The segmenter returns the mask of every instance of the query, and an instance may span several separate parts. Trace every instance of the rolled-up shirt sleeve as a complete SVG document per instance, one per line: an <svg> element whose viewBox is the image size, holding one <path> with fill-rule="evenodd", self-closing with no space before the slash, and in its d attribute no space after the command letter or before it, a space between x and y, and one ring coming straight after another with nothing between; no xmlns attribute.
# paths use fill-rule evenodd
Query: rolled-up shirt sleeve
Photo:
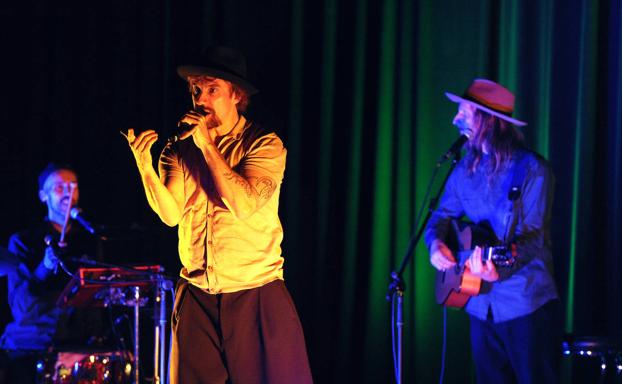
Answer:
<svg viewBox="0 0 622 384"><path fill-rule="evenodd" d="M530 169L526 176L517 210L517 222L511 242L516 245L516 259L514 265L508 268L499 268L500 278L505 280L536 258L541 258L547 264L552 263L550 251L551 246L550 227L554 189L554 177L548 165L536 163Z"/></svg>
<svg viewBox="0 0 622 384"><path fill-rule="evenodd" d="M160 156L158 164L160 179L166 184L168 180L174 179L178 179L183 182L183 170L181 164L180 157L177 151L173 147L175 144L169 142L163 149Z"/></svg>

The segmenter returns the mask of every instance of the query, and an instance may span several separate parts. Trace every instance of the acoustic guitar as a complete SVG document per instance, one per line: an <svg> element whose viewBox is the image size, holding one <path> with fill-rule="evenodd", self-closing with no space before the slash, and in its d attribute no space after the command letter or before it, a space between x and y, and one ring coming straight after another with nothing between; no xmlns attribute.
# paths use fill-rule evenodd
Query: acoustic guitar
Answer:
<svg viewBox="0 0 622 384"><path fill-rule="evenodd" d="M465 267L465 263L475 246L480 246L482 250L482 262L486 263L490 259L498 267L508 267L514 264L514 256L511 248L501 245L492 232L487 228L469 223L454 220L451 222L449 235L445 242L452 252L457 261L456 266L444 271L437 271L435 292L437 304L455 308L463 308L470 298L479 294L481 287L481 279L473 274Z"/></svg>

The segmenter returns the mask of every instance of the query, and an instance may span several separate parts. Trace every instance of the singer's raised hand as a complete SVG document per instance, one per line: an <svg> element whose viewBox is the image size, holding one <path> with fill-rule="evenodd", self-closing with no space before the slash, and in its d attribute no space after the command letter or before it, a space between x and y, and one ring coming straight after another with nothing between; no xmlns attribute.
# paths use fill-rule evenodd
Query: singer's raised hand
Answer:
<svg viewBox="0 0 622 384"><path fill-rule="evenodd" d="M126 134L121 132L128 142L136 161L149 205L165 224L172 226L177 225L180 217L183 197L183 182L175 178L167 178L166 174L161 181L155 170L152 161L151 148L158 138L157 132L150 130L142 132L136 137L134 131L131 127Z"/></svg>
<svg viewBox="0 0 622 384"><path fill-rule="evenodd" d="M153 169L151 150L152 146L158 140L158 134L153 130L147 130L142 132L137 136L135 136L134 129L129 128L127 134L122 133L126 138L134 156L140 173L142 174L149 169Z"/></svg>

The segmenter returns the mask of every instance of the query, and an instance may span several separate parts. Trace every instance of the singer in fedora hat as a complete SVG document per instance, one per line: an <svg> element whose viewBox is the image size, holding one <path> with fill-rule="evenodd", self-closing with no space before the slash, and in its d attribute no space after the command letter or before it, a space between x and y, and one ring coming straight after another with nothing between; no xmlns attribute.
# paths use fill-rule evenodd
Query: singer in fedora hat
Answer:
<svg viewBox="0 0 622 384"><path fill-rule="evenodd" d="M273 132L263 129L243 115L250 97L258 91L247 78L245 59L241 52L228 47L216 46L209 49L193 61L179 66L176 71L188 85L193 108L180 118L178 134L169 139L159 158L159 174L153 169L150 149L159 136L155 131L144 131L136 136L133 130L128 130L127 139L136 161L149 204L165 224L178 227L180 260L183 266L177 286L172 323L173 340L170 369L172 383L308 383L312 382L301 324L283 278L283 258L280 245L283 237L283 230L278 215L279 194L285 168L286 151L280 138Z"/></svg>
<svg viewBox="0 0 622 384"><path fill-rule="evenodd" d="M549 163L539 155L525 148L522 132L516 127L527 124L513 117L515 97L511 92L496 82L484 79L474 79L461 97L449 92L445 95L459 106L453 121L460 133L468 137L465 156L458 163L448 180L442 197L425 230L425 240L430 252L430 263L440 271L446 271L457 264L464 265L468 272L481 280L479 294L467 298L465 309L470 318L472 351L478 383L557 383L558 379L556 364L559 327L555 320L559 301L553 274L553 264L550 239L550 225L554 178ZM465 219L490 231L491 245L500 245L507 262L484 261L481 244L477 245L466 260L458 260L446 242L453 221Z"/></svg>

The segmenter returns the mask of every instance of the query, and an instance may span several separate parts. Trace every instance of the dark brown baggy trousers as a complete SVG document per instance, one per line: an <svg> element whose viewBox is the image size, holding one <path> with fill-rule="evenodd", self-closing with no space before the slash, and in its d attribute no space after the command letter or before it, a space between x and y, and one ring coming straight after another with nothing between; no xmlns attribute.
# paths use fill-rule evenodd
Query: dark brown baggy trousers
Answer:
<svg viewBox="0 0 622 384"><path fill-rule="evenodd" d="M209 384L213 383L244 384L264 383L275 384L299 384L312 383L302 328L293 302L282 280L276 280L261 287L237 292L211 295L181 279L177 285L172 319L171 384Z"/></svg>

